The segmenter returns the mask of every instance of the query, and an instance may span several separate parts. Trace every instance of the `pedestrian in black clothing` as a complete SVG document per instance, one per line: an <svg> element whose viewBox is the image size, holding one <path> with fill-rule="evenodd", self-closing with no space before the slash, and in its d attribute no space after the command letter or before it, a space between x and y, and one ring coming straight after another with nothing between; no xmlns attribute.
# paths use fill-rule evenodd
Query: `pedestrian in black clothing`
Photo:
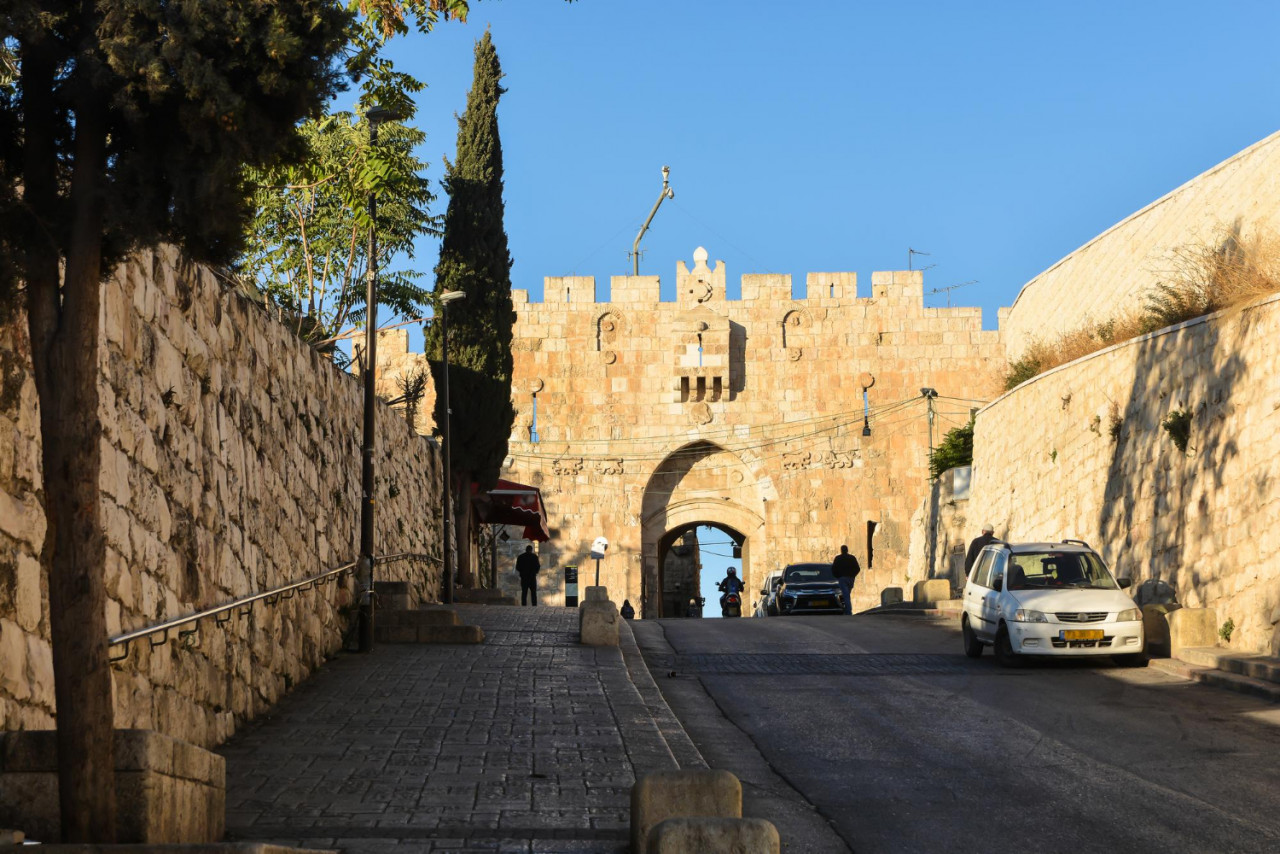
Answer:
<svg viewBox="0 0 1280 854"><path fill-rule="evenodd" d="M537 575L540 570L540 562L531 545L527 546L525 552L518 557L516 563L516 570L520 577L521 583L521 604L537 606Z"/></svg>
<svg viewBox="0 0 1280 854"><path fill-rule="evenodd" d="M966 554L964 569L964 573L967 578L978 556L984 547L999 540L993 534L993 525L989 523L983 525L981 535L972 541Z"/></svg>
<svg viewBox="0 0 1280 854"><path fill-rule="evenodd" d="M860 566L855 556L849 553L847 545L842 545L840 554L836 556L832 563L832 573L841 587L843 612L847 615L852 615L851 595L855 579L860 572Z"/></svg>

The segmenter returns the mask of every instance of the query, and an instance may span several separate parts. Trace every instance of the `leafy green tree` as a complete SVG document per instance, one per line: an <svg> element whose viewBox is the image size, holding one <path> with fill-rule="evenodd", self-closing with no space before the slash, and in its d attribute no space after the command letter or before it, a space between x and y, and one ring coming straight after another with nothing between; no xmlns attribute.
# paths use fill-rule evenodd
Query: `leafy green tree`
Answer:
<svg viewBox="0 0 1280 854"><path fill-rule="evenodd" d="M952 468L971 465L973 456L973 441L974 423L971 419L965 426L952 429L945 436L939 446L932 451L929 460L930 476L935 479L944 472Z"/></svg>
<svg viewBox="0 0 1280 854"><path fill-rule="evenodd" d="M449 360L460 369L449 375L454 412L452 439L453 482L457 496L458 563L465 579L470 568L469 539L469 492L472 481L487 490L497 481L515 414L510 399L512 364L511 346L514 317L510 279L511 259L504 227L503 164L497 112L503 74L489 32L476 44L473 83L459 126L455 161L448 163L444 185L450 199L444 222L444 233L436 274L435 300L445 291L466 291L466 299L450 308ZM441 330L433 323L426 335L427 352L435 359L441 358ZM443 422L443 400L438 395L435 413L437 425ZM442 307L435 301L437 315Z"/></svg>
<svg viewBox="0 0 1280 854"><path fill-rule="evenodd" d="M17 85L0 88L0 271L8 297L21 282L40 409L44 503L48 526L42 559L48 571L57 715L60 803L64 841L114 841L115 831L111 682L107 655L104 576L106 552L99 487L102 431L99 396L102 279L134 248L170 242L197 258L225 262L238 250L247 209L241 167L298 152L295 123L316 113L343 83L338 59L352 21L349 13L331 0L278 0L268 3L204 0L187 3L142 3L131 0L84 2L0 0L0 34L17 59Z"/></svg>
<svg viewBox="0 0 1280 854"><path fill-rule="evenodd" d="M416 315L429 293L418 283L424 273L392 265L392 260L413 258L415 238L439 232L428 208L434 197L424 176L426 164L412 154L426 134L399 122L384 122L379 126L377 146L371 146L368 124L346 112L303 123L299 131L308 152L302 161L249 170L255 213L247 231L245 252L237 264L238 271L267 296L281 319L306 339L329 350L346 325L364 322L370 220L367 203L371 191L378 194L377 236L379 273L379 303L400 316Z"/></svg>

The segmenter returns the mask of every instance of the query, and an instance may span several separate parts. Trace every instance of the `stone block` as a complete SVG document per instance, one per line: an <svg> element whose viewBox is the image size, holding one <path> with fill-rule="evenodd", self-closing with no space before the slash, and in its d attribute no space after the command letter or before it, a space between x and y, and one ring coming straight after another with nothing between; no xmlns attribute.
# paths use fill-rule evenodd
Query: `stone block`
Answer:
<svg viewBox="0 0 1280 854"><path fill-rule="evenodd" d="M885 606L901 604L904 600L902 587L887 587L882 590L881 595L881 606Z"/></svg>
<svg viewBox="0 0 1280 854"><path fill-rule="evenodd" d="M646 854L683 854L688 851L703 854L780 854L781 843L778 831L772 823L762 819L680 817L662 821L650 830L647 840Z"/></svg>
<svg viewBox="0 0 1280 854"><path fill-rule="evenodd" d="M727 771L705 770L659 771L643 776L632 786L630 822L632 852L642 852L653 828L668 819L694 817L740 819L742 811L742 787L737 777ZM696 847L685 850L700 850Z"/></svg>
<svg viewBox="0 0 1280 854"><path fill-rule="evenodd" d="M416 613L420 615L420 624L437 625L460 625L461 621L456 610L447 606L436 606L420 606Z"/></svg>
<svg viewBox="0 0 1280 854"><path fill-rule="evenodd" d="M587 645L600 646L617 646L619 642L620 616L616 607L612 602L589 601L581 604L579 608L579 620L580 642Z"/></svg>
<svg viewBox="0 0 1280 854"><path fill-rule="evenodd" d="M1179 610L1181 606L1174 604L1148 604L1142 606L1145 643L1145 650L1148 655L1158 657L1167 657L1172 655L1168 617L1171 612Z"/></svg>
<svg viewBox="0 0 1280 854"><path fill-rule="evenodd" d="M485 638L482 628L475 625L418 625L416 632L416 643L445 644L474 644L483 643Z"/></svg>
<svg viewBox="0 0 1280 854"><path fill-rule="evenodd" d="M410 608L410 595L408 583L399 581L374 582L374 590L377 596L377 606L381 612L405 610Z"/></svg>
<svg viewBox="0 0 1280 854"><path fill-rule="evenodd" d="M950 581L946 579L930 579L916 582L913 591L913 602L918 605L926 605L944 601L951 599L951 588Z"/></svg>
<svg viewBox="0 0 1280 854"><path fill-rule="evenodd" d="M608 588L605 586L586 586L583 602L605 602L610 601L608 593Z"/></svg>
<svg viewBox="0 0 1280 854"><path fill-rule="evenodd" d="M146 730L115 730L118 838L125 843L177 843L216 842L223 837L225 820L225 760L219 755L159 733ZM52 730L9 732L0 737L0 824L18 827L34 839L57 841L59 837L59 814L56 765L56 732Z"/></svg>
<svg viewBox="0 0 1280 854"><path fill-rule="evenodd" d="M1195 647L1212 647L1218 643L1218 624L1215 610L1207 608L1184 608L1169 612L1166 617L1168 628L1170 653L1174 655L1182 648Z"/></svg>

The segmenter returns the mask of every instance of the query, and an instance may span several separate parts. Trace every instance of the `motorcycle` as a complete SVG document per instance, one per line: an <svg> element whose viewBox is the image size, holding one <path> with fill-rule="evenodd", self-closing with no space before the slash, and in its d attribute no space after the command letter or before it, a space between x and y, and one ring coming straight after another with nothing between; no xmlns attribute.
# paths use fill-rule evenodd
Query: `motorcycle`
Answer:
<svg viewBox="0 0 1280 854"><path fill-rule="evenodd" d="M725 595L722 600L722 617L727 618L734 618L741 617L741 595L735 592L730 592Z"/></svg>

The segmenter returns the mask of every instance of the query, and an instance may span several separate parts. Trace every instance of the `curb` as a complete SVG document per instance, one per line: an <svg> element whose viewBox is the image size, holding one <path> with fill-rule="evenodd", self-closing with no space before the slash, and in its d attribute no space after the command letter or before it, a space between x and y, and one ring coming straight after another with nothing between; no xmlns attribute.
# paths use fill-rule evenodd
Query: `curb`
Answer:
<svg viewBox="0 0 1280 854"><path fill-rule="evenodd" d="M1174 659L1150 659L1147 666L1166 673L1211 687L1229 690L1266 700L1280 703L1280 684L1273 683L1247 676L1231 673L1214 668L1190 664Z"/></svg>
<svg viewBox="0 0 1280 854"><path fill-rule="evenodd" d="M640 651L629 621L620 620L619 646L632 682L644 703L679 768L684 769L707 769L708 764L670 708L652 676Z"/></svg>

